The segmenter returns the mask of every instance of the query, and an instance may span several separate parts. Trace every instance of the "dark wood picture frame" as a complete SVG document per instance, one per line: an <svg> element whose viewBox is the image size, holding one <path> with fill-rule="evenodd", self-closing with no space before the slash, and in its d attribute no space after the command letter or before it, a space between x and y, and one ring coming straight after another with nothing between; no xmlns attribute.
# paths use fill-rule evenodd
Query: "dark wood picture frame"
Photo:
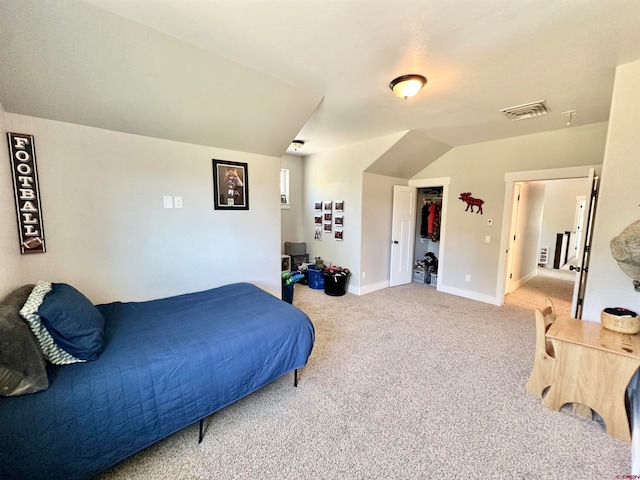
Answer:
<svg viewBox="0 0 640 480"><path fill-rule="evenodd" d="M219 160L213 159L214 208L217 210L249 210L248 164L238 162Z"/></svg>

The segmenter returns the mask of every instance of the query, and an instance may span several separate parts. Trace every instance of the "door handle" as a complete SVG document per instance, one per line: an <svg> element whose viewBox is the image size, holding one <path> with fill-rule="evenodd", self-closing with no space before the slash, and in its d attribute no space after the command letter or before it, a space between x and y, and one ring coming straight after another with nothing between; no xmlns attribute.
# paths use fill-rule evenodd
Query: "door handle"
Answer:
<svg viewBox="0 0 640 480"><path fill-rule="evenodd" d="M572 264L569 268L572 272L574 270L579 273L581 271L581 267L577 266L574 267ZM585 270L586 272L586 269Z"/></svg>
<svg viewBox="0 0 640 480"><path fill-rule="evenodd" d="M395 240L391 242L394 244L398 244L399 242Z"/></svg>

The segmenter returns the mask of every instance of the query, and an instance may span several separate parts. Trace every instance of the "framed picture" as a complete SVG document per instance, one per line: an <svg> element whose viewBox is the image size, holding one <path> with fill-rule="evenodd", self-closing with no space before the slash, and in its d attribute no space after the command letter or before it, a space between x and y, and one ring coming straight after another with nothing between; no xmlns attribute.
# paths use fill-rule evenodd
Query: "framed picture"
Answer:
<svg viewBox="0 0 640 480"><path fill-rule="evenodd" d="M314 239L317 240L321 240L322 236L322 230L320 227L316 227L318 228L315 228Z"/></svg>
<svg viewBox="0 0 640 480"><path fill-rule="evenodd" d="M324 204L324 210L327 211L332 211L332 201L325 201Z"/></svg>
<svg viewBox="0 0 640 480"><path fill-rule="evenodd" d="M324 213L324 220L330 222L331 222L332 218L332 214L330 213Z"/></svg>
<svg viewBox="0 0 640 480"><path fill-rule="evenodd" d="M248 165L244 163L225 161L213 159L214 208L217 210L249 210L248 171Z"/></svg>
<svg viewBox="0 0 640 480"><path fill-rule="evenodd" d="M331 232L332 230L332 224L330 223L325 223L323 226L323 230L326 232Z"/></svg>
<svg viewBox="0 0 640 480"><path fill-rule="evenodd" d="M321 211L322 209L322 201L316 201L318 202L314 202L314 209L317 211Z"/></svg>
<svg viewBox="0 0 640 480"><path fill-rule="evenodd" d="M335 240L343 241L343 231L341 230L335 230L334 232L334 236Z"/></svg>
<svg viewBox="0 0 640 480"><path fill-rule="evenodd" d="M344 201L335 201L335 209L337 212L341 212L344 211Z"/></svg>
<svg viewBox="0 0 640 480"><path fill-rule="evenodd" d="M335 225L338 226L343 226L343 217L342 215L338 215L334 217Z"/></svg>
<svg viewBox="0 0 640 480"><path fill-rule="evenodd" d="M313 222L317 225L323 224L322 223L322 216L320 215L316 215L314 216L315 222Z"/></svg>

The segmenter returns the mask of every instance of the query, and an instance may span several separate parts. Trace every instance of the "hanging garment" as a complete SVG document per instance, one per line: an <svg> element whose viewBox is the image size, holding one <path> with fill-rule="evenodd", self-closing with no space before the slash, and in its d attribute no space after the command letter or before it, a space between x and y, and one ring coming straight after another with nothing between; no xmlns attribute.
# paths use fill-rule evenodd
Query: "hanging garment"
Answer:
<svg viewBox="0 0 640 480"><path fill-rule="evenodd" d="M440 238L441 213L441 205L438 203L434 203L433 222L431 233L431 241L438 242Z"/></svg>
<svg viewBox="0 0 640 480"><path fill-rule="evenodd" d="M436 204L434 203L430 203L428 207L428 224L427 231L428 235L432 235L433 233L434 222L435 218L436 208Z"/></svg>
<svg viewBox="0 0 640 480"><path fill-rule="evenodd" d="M422 208L421 215L421 226L420 233L422 237L427 237L431 234L428 230L429 205L430 205L425 199L425 203Z"/></svg>

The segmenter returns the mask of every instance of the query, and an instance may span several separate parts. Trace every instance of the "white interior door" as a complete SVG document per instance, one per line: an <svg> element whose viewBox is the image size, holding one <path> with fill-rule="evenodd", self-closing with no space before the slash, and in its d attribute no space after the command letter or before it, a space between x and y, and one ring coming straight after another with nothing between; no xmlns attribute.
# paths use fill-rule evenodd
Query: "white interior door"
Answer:
<svg viewBox="0 0 640 480"><path fill-rule="evenodd" d="M574 241L572 255L571 259L579 257L582 253L580 249L583 243L584 229L586 212L587 208L585 195L581 195L576 198L576 209L574 219Z"/></svg>
<svg viewBox="0 0 640 480"><path fill-rule="evenodd" d="M591 190L587 198L585 216L585 220L582 237L578 249L579 253L575 267L571 266L570 269L577 272L574 289L572 304L572 316L575 318L581 318L585 292L591 246L591 242L593 234L593 223L597 205L598 179L595 175L595 171L591 169L588 177Z"/></svg>
<svg viewBox="0 0 640 480"><path fill-rule="evenodd" d="M392 221L391 255L390 274L390 286L395 286L410 283L412 279L414 259L413 258L417 200L416 193L416 188L411 186L402 186L394 186Z"/></svg>
<svg viewBox="0 0 640 480"><path fill-rule="evenodd" d="M513 279L514 263L517 252L517 245L518 223L520 207L520 203L521 183L514 183L514 190L512 206L511 223L511 228L509 242L509 247L507 251L507 265L505 283L505 294L511 293L513 286L511 279Z"/></svg>

